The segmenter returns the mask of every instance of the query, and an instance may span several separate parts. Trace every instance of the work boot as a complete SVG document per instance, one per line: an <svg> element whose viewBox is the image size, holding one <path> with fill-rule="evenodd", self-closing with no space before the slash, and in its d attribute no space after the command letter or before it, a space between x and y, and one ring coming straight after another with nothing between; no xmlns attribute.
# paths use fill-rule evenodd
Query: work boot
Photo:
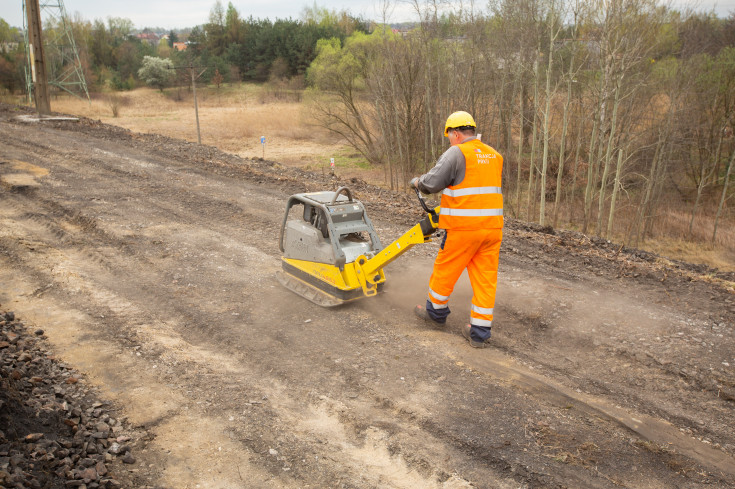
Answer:
<svg viewBox="0 0 735 489"><path fill-rule="evenodd" d="M476 348L485 348L489 346L487 342L488 340L481 342L474 340L471 336L471 324L467 324L462 327L461 332L463 337L467 339L471 347Z"/></svg>
<svg viewBox="0 0 735 489"><path fill-rule="evenodd" d="M442 321L438 321L432 318L429 313L424 306L420 305L416 305L414 309L415 315L424 320L432 324L440 326L445 326L446 320Z"/></svg>

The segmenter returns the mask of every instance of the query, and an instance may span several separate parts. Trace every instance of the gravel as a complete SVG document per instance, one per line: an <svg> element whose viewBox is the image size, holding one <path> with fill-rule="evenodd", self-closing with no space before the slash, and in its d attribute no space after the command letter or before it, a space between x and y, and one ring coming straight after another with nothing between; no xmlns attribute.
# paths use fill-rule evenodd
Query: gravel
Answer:
<svg viewBox="0 0 735 489"><path fill-rule="evenodd" d="M0 488L79 488L86 489L123 487L113 475L115 464L136 462L130 447L131 437L127 435L124 421L111 417L109 405L100 401L79 373L53 358L49 351L43 330L29 332L13 312L0 312Z"/></svg>

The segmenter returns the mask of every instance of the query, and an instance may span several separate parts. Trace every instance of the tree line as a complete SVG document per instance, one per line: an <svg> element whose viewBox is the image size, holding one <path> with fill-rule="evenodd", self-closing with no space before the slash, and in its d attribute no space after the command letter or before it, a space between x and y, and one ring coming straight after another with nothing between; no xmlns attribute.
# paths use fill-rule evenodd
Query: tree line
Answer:
<svg viewBox="0 0 735 489"><path fill-rule="evenodd" d="M281 19L273 21L268 19L242 18L240 13L230 2L226 9L219 0L211 8L208 22L190 29L166 32L165 39L148 39L137 34L162 33L148 28L139 33L130 19L110 17L106 20L87 21L77 14L74 19L69 19L87 84L93 90L125 90L134 88L142 83L138 73L146 56L153 58L170 59L175 68L182 68L192 65L205 69L200 79L204 83L209 83L219 74L221 82L265 81L272 77L289 78L302 77L315 55L317 40L323 38L344 39L356 31L368 31L369 23L346 13L333 11L315 6L304 8L301 20ZM8 42L9 50L0 50L0 86L11 93L25 88L24 70L25 58L22 31L0 19L0 46ZM60 29L60 25L44 22L46 37L55 37L53 31ZM186 51L174 50L174 42L185 42ZM180 83L185 83L186 77L182 75Z"/></svg>
<svg viewBox="0 0 735 489"><path fill-rule="evenodd" d="M412 175L429 170L446 146L442 131L447 114L465 109L474 115L483 139L504 154L504 190L507 214L551 226L567 225L602 236L619 236L634 245L649 236L664 217L677 220L684 233L707 233L714 242L724 218L732 225L735 95L735 15L723 20L713 14L676 12L656 0L492 0L486 10L439 11L437 2L414 2L421 24L407 33L379 27L370 33L357 32L343 40L336 38L319 41L317 56L307 73L307 80L315 89L312 104L323 125L346 139L370 161L385 168L386 180L394 188L404 187Z"/></svg>

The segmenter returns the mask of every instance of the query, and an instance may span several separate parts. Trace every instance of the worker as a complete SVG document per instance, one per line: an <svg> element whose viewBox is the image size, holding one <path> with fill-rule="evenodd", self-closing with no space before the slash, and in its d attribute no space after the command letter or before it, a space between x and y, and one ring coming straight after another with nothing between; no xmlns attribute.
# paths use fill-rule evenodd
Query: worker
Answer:
<svg viewBox="0 0 735 489"><path fill-rule="evenodd" d="M413 312L423 319L439 325L444 325L450 312L448 302L455 285L463 271L467 269L473 292L469 324L463 325L461 332L473 348L484 348L491 335L496 292L498 267L503 225L503 203L501 186L503 156L479 140L476 133L476 124L469 112L459 111L450 115L446 121L444 133L451 145L429 172L411 180L411 184L426 194L442 192L438 227L445 231L429 283L428 299L425 306L417 305Z"/></svg>

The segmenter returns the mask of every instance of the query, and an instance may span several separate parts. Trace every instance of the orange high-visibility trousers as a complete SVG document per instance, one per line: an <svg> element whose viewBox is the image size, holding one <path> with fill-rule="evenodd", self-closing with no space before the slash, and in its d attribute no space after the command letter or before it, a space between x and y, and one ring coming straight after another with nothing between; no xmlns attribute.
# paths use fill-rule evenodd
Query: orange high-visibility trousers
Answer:
<svg viewBox="0 0 735 489"><path fill-rule="evenodd" d="M497 284L499 253L502 240L502 228L496 229L466 230L448 229L445 244L436 257L429 285L429 303L438 312L448 307L449 298L457 281L466 267L473 290L472 306L470 312L470 324L490 329L492 323Z"/></svg>

